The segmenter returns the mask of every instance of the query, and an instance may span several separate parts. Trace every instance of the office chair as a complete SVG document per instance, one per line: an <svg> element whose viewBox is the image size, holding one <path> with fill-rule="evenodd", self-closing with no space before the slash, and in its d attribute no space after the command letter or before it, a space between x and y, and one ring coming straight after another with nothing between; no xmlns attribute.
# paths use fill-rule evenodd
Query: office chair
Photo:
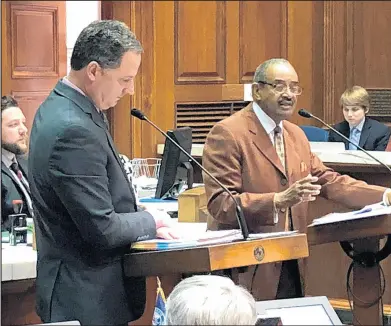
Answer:
<svg viewBox="0 0 391 326"><path fill-rule="evenodd" d="M318 127L312 126L300 126L300 127L304 132L308 140L312 142L327 142L329 133L328 131Z"/></svg>

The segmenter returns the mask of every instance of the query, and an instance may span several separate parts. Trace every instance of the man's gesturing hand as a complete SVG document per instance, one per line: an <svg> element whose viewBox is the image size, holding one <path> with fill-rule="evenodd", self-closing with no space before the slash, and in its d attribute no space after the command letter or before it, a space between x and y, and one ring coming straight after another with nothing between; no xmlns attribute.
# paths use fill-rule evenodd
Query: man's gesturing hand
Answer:
<svg viewBox="0 0 391 326"><path fill-rule="evenodd" d="M312 184L318 181L318 177L314 177L309 174L308 176L302 179L297 181L293 184L286 190L275 195L275 205L277 209L291 207L299 203L308 201L312 201L316 199L316 196L320 194L321 185Z"/></svg>

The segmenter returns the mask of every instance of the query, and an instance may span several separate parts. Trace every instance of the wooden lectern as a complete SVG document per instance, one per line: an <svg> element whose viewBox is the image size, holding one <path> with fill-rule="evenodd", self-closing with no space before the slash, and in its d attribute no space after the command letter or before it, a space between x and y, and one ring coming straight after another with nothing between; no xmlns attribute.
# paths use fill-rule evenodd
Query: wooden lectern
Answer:
<svg viewBox="0 0 391 326"><path fill-rule="evenodd" d="M179 282L183 274L187 274L209 272L224 270L237 282L240 269L247 266L308 257L309 253L308 249L307 236L304 234L293 234L287 236L234 242L226 243L182 249L158 251L150 251L134 252L125 256L125 274L128 276L139 276L154 277L171 276L175 283ZM156 287L148 287L147 281L147 298L146 306L144 314L139 320L131 323L132 325L151 324L156 296ZM148 291L154 291L153 295ZM166 291L166 295L170 294Z"/></svg>
<svg viewBox="0 0 391 326"><path fill-rule="evenodd" d="M387 240L385 246L379 252L381 238L391 234L391 215L384 215L360 219L329 224L310 226L307 234L309 246L335 242L340 242L342 248L348 256L352 258L353 262L353 321L354 325L382 325L382 303L380 296L385 284L382 284L382 277L377 260L382 259L387 257L391 248L391 238ZM335 271L323 271L326 273Z"/></svg>

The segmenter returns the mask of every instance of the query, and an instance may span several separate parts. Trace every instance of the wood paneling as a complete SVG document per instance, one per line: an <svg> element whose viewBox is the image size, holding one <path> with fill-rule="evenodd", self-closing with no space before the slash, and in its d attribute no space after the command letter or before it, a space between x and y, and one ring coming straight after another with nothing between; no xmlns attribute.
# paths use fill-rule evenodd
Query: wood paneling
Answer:
<svg viewBox="0 0 391 326"><path fill-rule="evenodd" d="M14 95L26 117L28 127L30 130L36 110L52 89L60 78L66 75L66 47L65 36L66 32L65 17L65 3L61 1L2 1L2 77L2 95Z"/></svg>
<svg viewBox="0 0 391 326"><path fill-rule="evenodd" d="M260 63L270 58L285 57L286 47L285 29L286 24L280 22L286 22L287 18L287 1L240 1L239 6L239 45L238 49L240 52L239 61L240 83L251 83L256 69Z"/></svg>
<svg viewBox="0 0 391 326"><path fill-rule="evenodd" d="M16 100L21 108L23 108L23 112L26 118L26 127L31 131L32 124L36 111L39 106L45 99L49 95L49 91L12 91L11 94Z"/></svg>
<svg viewBox="0 0 391 326"><path fill-rule="evenodd" d="M59 73L58 42L58 24L57 20L58 14L58 7L40 7L38 8L34 5L20 5L11 3L10 9L11 27L11 51L12 73L12 78L50 77L58 77ZM34 55L26 49L34 49Z"/></svg>
<svg viewBox="0 0 391 326"><path fill-rule="evenodd" d="M353 19L352 23L353 29L352 41L353 49L353 63L351 73L353 74L352 79L355 84L374 88L391 87L391 75L389 72L391 68L391 58L389 54L391 50L391 39L387 35L391 27L391 2L385 1L352 1L352 7Z"/></svg>
<svg viewBox="0 0 391 326"><path fill-rule="evenodd" d="M40 318L36 313L36 298L35 300L36 292L35 279L29 279L23 280L2 282L1 297L2 304L1 308L1 325L28 325L39 324L42 322Z"/></svg>
<svg viewBox="0 0 391 326"><path fill-rule="evenodd" d="M175 23L174 29L175 45L174 49L175 57L175 78L176 84L187 83L225 83L226 25L226 1L213 1L203 2L201 6L199 1L175 1L174 19Z"/></svg>

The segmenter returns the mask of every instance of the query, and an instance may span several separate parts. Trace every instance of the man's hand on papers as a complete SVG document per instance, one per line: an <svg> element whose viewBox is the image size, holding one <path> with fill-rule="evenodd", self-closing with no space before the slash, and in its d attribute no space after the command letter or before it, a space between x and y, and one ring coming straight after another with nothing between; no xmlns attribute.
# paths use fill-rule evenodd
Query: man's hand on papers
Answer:
<svg viewBox="0 0 391 326"><path fill-rule="evenodd" d="M166 212L161 210L151 209L148 208L147 211L154 217L156 225L156 233L157 231L156 237L160 239L176 239L180 238L180 236L178 230L177 230L172 227L173 223L171 222L171 218Z"/></svg>
<svg viewBox="0 0 391 326"><path fill-rule="evenodd" d="M320 193L321 186L313 183L318 181L318 177L313 177L310 173L308 176L304 178L293 183L289 188L282 192L276 193L275 202L276 208L280 209L283 208L291 207L302 202L311 201L315 200L317 195L321 194Z"/></svg>
<svg viewBox="0 0 391 326"><path fill-rule="evenodd" d="M160 239L164 239L169 240L182 238L181 237L179 233L178 230L175 229L170 227L161 227L157 229L157 231L156 238Z"/></svg>

